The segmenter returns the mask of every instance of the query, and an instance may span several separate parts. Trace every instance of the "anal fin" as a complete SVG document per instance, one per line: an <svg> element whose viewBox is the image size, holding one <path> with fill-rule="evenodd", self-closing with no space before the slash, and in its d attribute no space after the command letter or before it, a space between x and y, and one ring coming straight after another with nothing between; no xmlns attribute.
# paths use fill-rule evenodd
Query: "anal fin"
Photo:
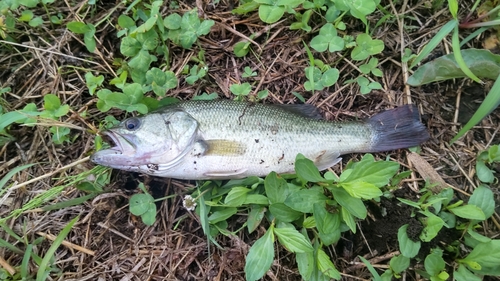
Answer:
<svg viewBox="0 0 500 281"><path fill-rule="evenodd" d="M338 152L333 152L324 150L320 152L320 154L316 156L313 160L313 161L317 168L321 171L333 166L339 162L341 161L340 153Z"/></svg>

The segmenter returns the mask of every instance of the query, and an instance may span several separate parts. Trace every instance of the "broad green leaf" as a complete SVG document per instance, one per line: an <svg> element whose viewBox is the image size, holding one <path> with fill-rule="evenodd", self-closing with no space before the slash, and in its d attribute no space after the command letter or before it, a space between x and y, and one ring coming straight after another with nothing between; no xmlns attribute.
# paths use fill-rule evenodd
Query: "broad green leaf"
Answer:
<svg viewBox="0 0 500 281"><path fill-rule="evenodd" d="M150 203L150 208L148 208L146 212L141 215L141 219L143 222L145 224L149 226L153 225L156 219L156 206L153 202L151 205Z"/></svg>
<svg viewBox="0 0 500 281"><path fill-rule="evenodd" d="M328 198L323 194L322 188L312 188L310 189L302 189L296 192L290 194L285 201L286 205L295 210L304 213L312 213L313 208L314 204L324 204Z"/></svg>
<svg viewBox="0 0 500 281"><path fill-rule="evenodd" d="M266 211L266 207L259 205L252 205L252 206L248 215L247 222L247 229L249 233L252 233L260 224L263 218Z"/></svg>
<svg viewBox="0 0 500 281"><path fill-rule="evenodd" d="M474 191L468 202L469 205L473 205L479 207L483 212L486 218L487 219L493 215L495 208L494 194L493 193L490 188L484 185L479 185Z"/></svg>
<svg viewBox="0 0 500 281"><path fill-rule="evenodd" d="M421 241L416 241L416 242L412 240L408 237L407 232L408 224L404 224L406 225L401 226L398 231L398 238L399 248L402 255L406 257L411 258L415 257L418 253L420 249L421 245Z"/></svg>
<svg viewBox="0 0 500 281"><path fill-rule="evenodd" d="M467 77L458 64L453 54L449 54L433 60L419 67L408 79L407 84L414 86L418 86L427 84L433 82ZM477 49L466 49L460 51L464 61L468 68L477 76L494 80L500 75L500 55L493 54L489 50Z"/></svg>
<svg viewBox="0 0 500 281"><path fill-rule="evenodd" d="M140 43L134 38L130 37L126 36L128 37L124 37L121 41L120 47L120 51L124 56L128 56L130 57L134 56L140 51L142 47Z"/></svg>
<svg viewBox="0 0 500 281"><path fill-rule="evenodd" d="M274 227L271 225L267 232L252 245L246 258L245 270L245 276L247 281L255 281L263 277L264 275L269 269L274 259Z"/></svg>
<svg viewBox="0 0 500 281"><path fill-rule="evenodd" d="M84 42L87 49L91 53L95 51L96 46L96 42L94 38L94 35L96 31L96 29L94 25L89 23L89 24L86 25L89 27L89 31L84 33Z"/></svg>
<svg viewBox="0 0 500 281"><path fill-rule="evenodd" d="M311 160L305 158L302 154L298 154L296 158L295 167L296 174L301 178L309 182L318 182L325 181L325 180L320 174L318 169Z"/></svg>
<svg viewBox="0 0 500 281"><path fill-rule="evenodd" d="M137 41L139 42L142 48L142 49L150 51L156 49L159 43L159 37L157 32L153 29L143 33L138 33L136 36Z"/></svg>
<svg viewBox="0 0 500 281"><path fill-rule="evenodd" d="M479 243L469 254L463 261L466 262L475 262L480 264L481 269L488 268L497 268L500 263L500 240L496 239L486 243Z"/></svg>
<svg viewBox="0 0 500 281"><path fill-rule="evenodd" d="M352 182L340 183L340 184L352 197L366 199L368 200L379 197L382 195L382 191L377 187L373 184L368 182L361 182L355 181L357 182Z"/></svg>
<svg viewBox="0 0 500 281"><path fill-rule="evenodd" d="M312 48L319 52L323 52L327 50L327 49L331 52L340 51L344 49L344 41L341 37L337 36L337 31L333 24L327 22L320 30L319 34L311 40L310 44Z"/></svg>
<svg viewBox="0 0 500 281"><path fill-rule="evenodd" d="M67 28L72 32L78 34L83 34L91 30L90 29L85 23L81 22L70 22L67 24Z"/></svg>
<svg viewBox="0 0 500 281"><path fill-rule="evenodd" d="M212 20L203 20L200 25L197 29L196 33L198 36L207 35L210 31L211 27L216 23Z"/></svg>
<svg viewBox="0 0 500 281"><path fill-rule="evenodd" d="M133 195L130 199L129 206L129 211L133 214L137 216L143 215L145 213L151 208L151 205L154 205L154 198L149 194L145 193L143 194L137 194Z"/></svg>
<svg viewBox="0 0 500 281"><path fill-rule="evenodd" d="M322 74L320 81L321 84L325 87L329 87L336 83L338 81L339 75L339 70L336 68L330 68Z"/></svg>
<svg viewBox="0 0 500 281"><path fill-rule="evenodd" d="M318 267L323 274L329 277L338 280L342 279L341 278L341 276L339 272L335 267L331 260L328 256L322 249L318 249L317 254L317 263Z"/></svg>
<svg viewBox="0 0 500 281"><path fill-rule="evenodd" d="M288 186L286 180L278 176L275 172L271 172L268 176L266 176L264 184L267 197L271 203L283 203L288 195Z"/></svg>
<svg viewBox="0 0 500 281"><path fill-rule="evenodd" d="M484 243L490 242L492 239L488 237L482 235L474 231L473 229L469 228L467 231L467 235L468 233L471 237L472 238L476 240L477 242Z"/></svg>
<svg viewBox="0 0 500 281"><path fill-rule="evenodd" d="M353 233L356 233L356 224L354 216L344 207L342 205L341 210L342 219L349 228Z"/></svg>
<svg viewBox="0 0 500 281"><path fill-rule="evenodd" d="M430 274L431 276L435 276L445 269L445 263L442 257L442 251L440 250L435 249L431 254L427 255L427 256L424 261L424 265L426 272Z"/></svg>
<svg viewBox="0 0 500 281"><path fill-rule="evenodd" d="M310 241L306 238L294 228L274 228L274 232L277 237L279 242L287 249L292 252L297 253L311 252L314 250L312 246Z"/></svg>
<svg viewBox="0 0 500 281"><path fill-rule="evenodd" d="M179 14L175 13L172 14L164 18L164 26L169 29L177 29L181 28L181 24L182 18Z"/></svg>
<svg viewBox="0 0 500 281"><path fill-rule="evenodd" d="M300 218L300 217L304 214L300 212L293 209L289 207L283 203L274 203L269 206L269 210L270 212L277 220L285 222L292 222Z"/></svg>
<svg viewBox="0 0 500 281"><path fill-rule="evenodd" d="M483 279L482 278L474 274L467 269L463 264L459 264L457 271L455 271L453 272L453 276L454 280L459 281L480 281Z"/></svg>
<svg viewBox="0 0 500 281"><path fill-rule="evenodd" d="M130 17L126 15L123 14L119 16L118 21L118 25L122 28L130 28L135 27L135 21Z"/></svg>
<svg viewBox="0 0 500 281"><path fill-rule="evenodd" d="M314 253L315 252L306 252L302 253L296 253L296 260L299 272L304 280L311 280L311 277L315 268Z"/></svg>
<svg viewBox="0 0 500 281"><path fill-rule="evenodd" d="M274 6L268 5L261 5L259 8L259 18L264 22L270 24L277 22L283 15L285 11L285 7L273 5Z"/></svg>
<svg viewBox="0 0 500 281"><path fill-rule="evenodd" d="M410 258L403 255L397 255L399 256L394 256L390 261L390 267L394 273L399 274L408 268L410 264Z"/></svg>
<svg viewBox="0 0 500 281"><path fill-rule="evenodd" d="M371 38L368 34L362 33L357 36L356 40L357 46L352 50L351 55L352 60L363 60L369 57L370 55L374 55L382 52L384 48L384 44L382 40L375 39L375 40Z"/></svg>
<svg viewBox="0 0 500 281"><path fill-rule="evenodd" d="M214 224L225 220L237 213L237 208L233 207L225 207L221 209L221 210L213 212L208 218L209 222L212 224Z"/></svg>
<svg viewBox="0 0 500 281"><path fill-rule="evenodd" d="M269 203L269 199L265 196L261 194L247 194L246 198L243 204L244 205L254 204L263 205L267 206Z"/></svg>
<svg viewBox="0 0 500 281"><path fill-rule="evenodd" d="M346 174L346 170L340 177L341 183L353 182L365 182L370 183L380 188L388 184L392 177L396 174L399 169L399 165L397 162L387 161L375 161L372 154L365 154L360 162L354 163L347 169L352 171Z"/></svg>
<svg viewBox="0 0 500 281"><path fill-rule="evenodd" d="M420 239L424 242L430 242L433 238L437 236L438 233L444 225L444 221L439 217L429 212L424 213L427 217L423 222L425 226L420 235Z"/></svg>
<svg viewBox="0 0 500 281"><path fill-rule="evenodd" d="M340 230L340 214L336 213L332 214L326 210L325 206L319 204L315 204L313 210L313 214L316 224L322 243L326 246L330 245L337 242L340 238L341 233Z"/></svg>
<svg viewBox="0 0 500 281"><path fill-rule="evenodd" d="M477 220L481 220L481 221L486 219L486 217L483 211L478 207L474 205L465 205L463 206L456 207L454 208L450 208L449 211L459 217L469 219Z"/></svg>
<svg viewBox="0 0 500 281"><path fill-rule="evenodd" d="M227 206L234 207L238 207L242 205L245 202L247 195L248 192L252 191L251 189L244 187L235 187L231 189L227 195L224 200L224 204Z"/></svg>
<svg viewBox="0 0 500 281"><path fill-rule="evenodd" d="M367 210L361 199L352 197L342 188L336 187L329 189L333 195L335 200L351 214L356 217L361 219L365 219L367 214Z"/></svg>

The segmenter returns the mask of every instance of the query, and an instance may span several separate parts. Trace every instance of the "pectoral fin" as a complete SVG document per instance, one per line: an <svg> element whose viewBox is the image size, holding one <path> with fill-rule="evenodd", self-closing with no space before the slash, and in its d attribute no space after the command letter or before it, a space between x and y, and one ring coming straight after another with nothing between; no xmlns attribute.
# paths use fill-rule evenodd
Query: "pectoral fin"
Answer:
<svg viewBox="0 0 500 281"><path fill-rule="evenodd" d="M318 168L321 171L333 166L339 162L341 161L340 153L336 152L322 151L321 153L314 158L314 163Z"/></svg>
<svg viewBox="0 0 500 281"><path fill-rule="evenodd" d="M213 171L204 173L204 177L205 176L210 179L233 179L242 178L247 176L243 174L247 171L246 167L241 169L232 170L226 171Z"/></svg>

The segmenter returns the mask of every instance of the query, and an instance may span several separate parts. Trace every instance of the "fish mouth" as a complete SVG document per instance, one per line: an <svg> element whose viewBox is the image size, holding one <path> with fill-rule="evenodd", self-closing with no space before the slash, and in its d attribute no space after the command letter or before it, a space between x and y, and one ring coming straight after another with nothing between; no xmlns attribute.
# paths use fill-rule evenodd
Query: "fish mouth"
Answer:
<svg viewBox="0 0 500 281"><path fill-rule="evenodd" d="M111 130L107 130L100 133L103 138L103 140L111 146L110 148L103 149L96 152L91 156L91 161L97 164L107 165L112 164L109 162L122 162L118 160L121 158L133 156L136 154L137 148L135 144L125 136Z"/></svg>

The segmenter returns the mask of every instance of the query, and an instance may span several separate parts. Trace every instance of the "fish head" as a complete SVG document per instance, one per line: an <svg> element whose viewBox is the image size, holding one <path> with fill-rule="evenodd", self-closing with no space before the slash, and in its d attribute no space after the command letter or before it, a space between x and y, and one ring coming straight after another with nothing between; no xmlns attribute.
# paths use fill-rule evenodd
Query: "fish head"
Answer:
<svg viewBox="0 0 500 281"><path fill-rule="evenodd" d="M100 133L109 141L112 147L98 151L91 156L91 161L97 164L123 170L131 171L144 172L150 174L155 174L159 169L163 171L178 164L186 154L190 151L196 140L198 133L198 123L192 116L180 109L173 109L162 111L154 112L141 117L132 117L122 121L119 125Z"/></svg>

